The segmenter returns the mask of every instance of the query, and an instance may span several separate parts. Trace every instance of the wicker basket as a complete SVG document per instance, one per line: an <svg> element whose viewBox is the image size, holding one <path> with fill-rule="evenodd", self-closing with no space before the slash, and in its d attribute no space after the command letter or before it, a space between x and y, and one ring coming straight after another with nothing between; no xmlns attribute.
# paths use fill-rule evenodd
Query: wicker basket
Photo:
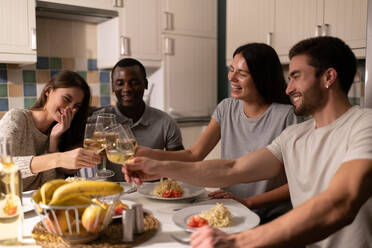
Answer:
<svg viewBox="0 0 372 248"><path fill-rule="evenodd" d="M112 203L108 205L108 207L102 223L100 223L100 215L101 207L94 221L94 226L100 225L100 233L86 231L81 222L82 215L85 209L86 208L92 205L99 205L94 203L92 204L72 206L51 206L40 203L35 203L33 200L34 209L37 214L40 218L43 225L48 232L59 236L68 243L75 244L81 244L89 242L97 238L102 231L109 225L112 220L112 217L114 213L114 204L119 197L119 194Z"/></svg>

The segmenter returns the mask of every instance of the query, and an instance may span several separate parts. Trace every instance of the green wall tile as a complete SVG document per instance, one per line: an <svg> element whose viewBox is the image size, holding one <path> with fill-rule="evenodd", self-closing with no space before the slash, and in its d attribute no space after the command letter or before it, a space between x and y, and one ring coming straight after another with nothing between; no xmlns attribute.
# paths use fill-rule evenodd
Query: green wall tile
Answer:
<svg viewBox="0 0 372 248"><path fill-rule="evenodd" d="M85 71L77 71L78 74L86 80L87 80L87 72Z"/></svg>
<svg viewBox="0 0 372 248"><path fill-rule="evenodd" d="M23 70L23 82L32 83L36 83L36 74L34 70Z"/></svg>
<svg viewBox="0 0 372 248"><path fill-rule="evenodd" d="M49 61L50 65L49 63L50 69L55 70L61 70L62 68L62 60L61 58L51 57Z"/></svg>
<svg viewBox="0 0 372 248"><path fill-rule="evenodd" d="M35 103L37 99L35 98L24 98L24 108L26 109L30 109Z"/></svg>
<svg viewBox="0 0 372 248"><path fill-rule="evenodd" d="M110 88L108 83L104 83L106 84L100 84L100 95L103 96L110 96Z"/></svg>
<svg viewBox="0 0 372 248"><path fill-rule="evenodd" d="M7 84L0 84L0 97L6 97L8 96L7 89Z"/></svg>

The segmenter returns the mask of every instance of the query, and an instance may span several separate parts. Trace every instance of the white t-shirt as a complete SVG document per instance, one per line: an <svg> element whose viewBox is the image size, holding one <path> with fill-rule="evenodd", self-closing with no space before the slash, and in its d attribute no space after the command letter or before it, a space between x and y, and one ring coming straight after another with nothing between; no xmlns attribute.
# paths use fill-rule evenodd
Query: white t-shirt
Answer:
<svg viewBox="0 0 372 248"><path fill-rule="evenodd" d="M312 119L302 123L288 127L286 130L267 147L278 159L284 163L287 178L289 186L292 204L296 207L312 197L326 190L332 178L342 163L356 159L372 159L372 109L363 109L358 106L354 106L332 123L326 126L315 129L315 121ZM361 208L353 222L349 225L325 239L308 247L338 247L348 247L359 248L372 247L372 197Z"/></svg>

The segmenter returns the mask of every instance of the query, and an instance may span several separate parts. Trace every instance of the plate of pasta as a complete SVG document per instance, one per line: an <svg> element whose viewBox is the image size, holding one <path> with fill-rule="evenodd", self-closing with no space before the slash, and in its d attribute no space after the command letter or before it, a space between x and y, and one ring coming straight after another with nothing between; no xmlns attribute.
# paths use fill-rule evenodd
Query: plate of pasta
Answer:
<svg viewBox="0 0 372 248"><path fill-rule="evenodd" d="M189 232L194 232L199 226L207 225L218 228L227 233L235 233L252 228L258 225L260 221L259 216L241 204L234 202L231 200L216 199L203 203L184 208L176 212L173 216L173 222L179 227Z"/></svg>
<svg viewBox="0 0 372 248"><path fill-rule="evenodd" d="M148 198L164 200L176 200L192 198L200 195L205 192L204 188L183 183L171 180L163 180L165 181L154 183L148 183L144 184L138 189L138 193Z"/></svg>

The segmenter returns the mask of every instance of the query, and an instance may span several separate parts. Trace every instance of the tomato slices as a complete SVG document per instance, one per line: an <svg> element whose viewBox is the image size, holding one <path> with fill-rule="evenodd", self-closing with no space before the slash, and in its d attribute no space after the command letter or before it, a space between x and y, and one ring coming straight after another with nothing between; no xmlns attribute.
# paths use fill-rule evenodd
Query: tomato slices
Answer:
<svg viewBox="0 0 372 248"><path fill-rule="evenodd" d="M128 205L124 204L125 203L120 202L115 208L114 210L116 215L121 215L124 209L125 210L129 208Z"/></svg>
<svg viewBox="0 0 372 248"><path fill-rule="evenodd" d="M163 192L162 195L163 198L178 198L182 196L183 195L183 191L171 190L167 190Z"/></svg>
<svg viewBox="0 0 372 248"><path fill-rule="evenodd" d="M189 219L189 221L188 226L191 227L200 227L206 225L208 225L208 220L205 219L197 215L193 216L192 215Z"/></svg>

